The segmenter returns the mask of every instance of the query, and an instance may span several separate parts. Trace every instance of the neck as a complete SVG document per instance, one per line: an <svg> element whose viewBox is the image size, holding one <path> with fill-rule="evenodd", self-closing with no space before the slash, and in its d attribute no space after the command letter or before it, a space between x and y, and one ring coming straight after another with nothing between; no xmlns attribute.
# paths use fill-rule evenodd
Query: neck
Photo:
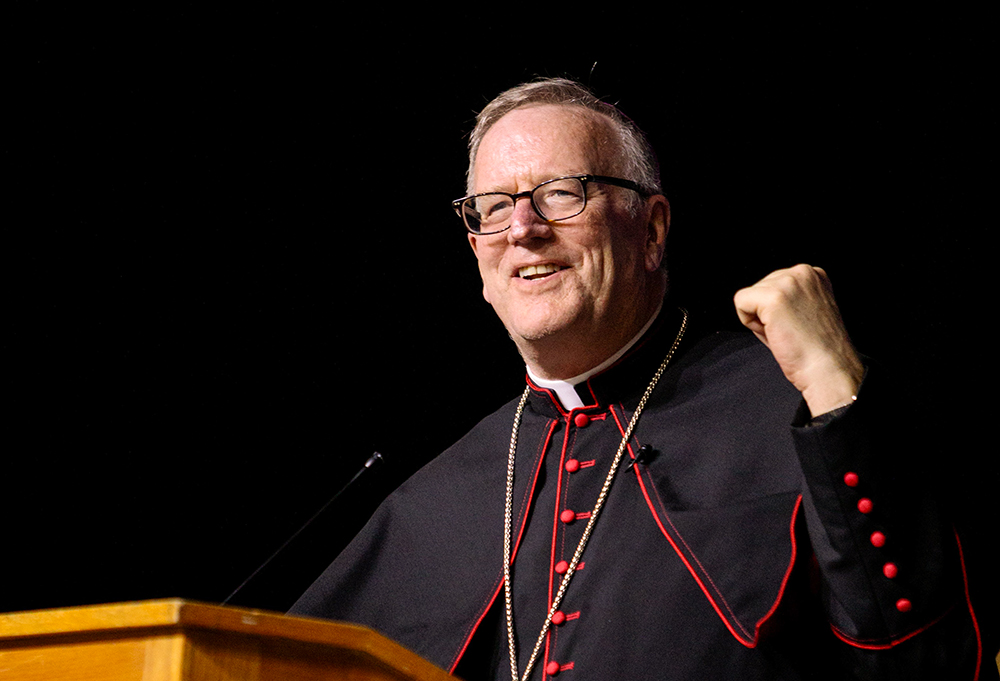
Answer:
<svg viewBox="0 0 1000 681"><path fill-rule="evenodd" d="M643 327L619 350L599 365L581 374L565 380L547 380L536 375L529 366L527 370L529 376L536 385L554 392L565 409L570 410L585 406L574 386L607 369L620 359L649 329L660 314L662 307L662 301Z"/></svg>
<svg viewBox="0 0 1000 681"><path fill-rule="evenodd" d="M632 317L609 331L584 334L574 334L569 337L554 336L526 343L519 349L532 377L548 380L569 380L594 373L597 368L603 366L622 352L632 343L656 316L662 306L666 291L665 281L656 295L646 297L647 304L637 308Z"/></svg>

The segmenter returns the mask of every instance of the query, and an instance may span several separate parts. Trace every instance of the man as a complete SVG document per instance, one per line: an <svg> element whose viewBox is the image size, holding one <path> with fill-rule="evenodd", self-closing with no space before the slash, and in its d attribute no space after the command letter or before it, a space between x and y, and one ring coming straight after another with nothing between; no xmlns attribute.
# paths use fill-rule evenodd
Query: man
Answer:
<svg viewBox="0 0 1000 681"><path fill-rule="evenodd" d="M735 296L737 314L754 335L709 334L666 298L668 280L662 265L670 214L647 141L629 120L573 82L547 79L504 92L481 113L471 140L468 197L456 201L482 274L484 296L503 322L528 367L526 393L488 418L394 493L355 540L291 611L368 624L464 678L709 679L901 678L974 678L980 661L975 621L963 590L960 550L949 529L908 488L893 484L888 440L878 427L888 421L880 376L868 376L845 331L823 270L803 265L774 273Z"/></svg>

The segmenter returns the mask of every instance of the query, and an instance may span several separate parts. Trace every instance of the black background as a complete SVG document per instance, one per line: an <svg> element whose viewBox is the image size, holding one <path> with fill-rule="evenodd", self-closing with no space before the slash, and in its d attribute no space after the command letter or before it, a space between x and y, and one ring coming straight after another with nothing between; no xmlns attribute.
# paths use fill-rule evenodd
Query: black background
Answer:
<svg viewBox="0 0 1000 681"><path fill-rule="evenodd" d="M995 409L986 337L991 312L995 175L994 39L985 37L987 16L850 9L798 12L545 8L438 13L355 8L353 18L334 10L260 5L231 12L174 2L158 10L69 10L29 4L7 27L4 243L6 294L4 433L2 611L172 596L219 602L349 479L375 449L388 461L333 505L321 522L233 602L283 610L341 548L388 491L522 388L523 364L481 295L473 256L448 201L464 193L465 143L477 110L502 89L540 75L580 78L646 128L659 152L674 217L668 249L674 293L694 311L732 326L731 293L779 267L805 261L827 268L857 347L913 379L888 420L928 443L913 459L933 474L927 493L945 499L968 530L973 569L996 516L995 446L981 440Z"/></svg>

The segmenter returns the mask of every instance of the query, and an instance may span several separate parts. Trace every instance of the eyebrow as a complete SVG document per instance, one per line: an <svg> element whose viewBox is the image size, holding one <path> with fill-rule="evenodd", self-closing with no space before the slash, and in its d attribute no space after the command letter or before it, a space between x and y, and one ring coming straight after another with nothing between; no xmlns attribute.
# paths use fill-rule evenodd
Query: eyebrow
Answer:
<svg viewBox="0 0 1000 681"><path fill-rule="evenodd" d="M522 191L531 190L549 181L561 178L583 175L596 175L589 171L582 170L578 171L574 171L555 173L531 184L529 188ZM470 195L489 193L496 193L515 194L520 192L505 189L498 185L494 185L493 187L479 191L473 191Z"/></svg>

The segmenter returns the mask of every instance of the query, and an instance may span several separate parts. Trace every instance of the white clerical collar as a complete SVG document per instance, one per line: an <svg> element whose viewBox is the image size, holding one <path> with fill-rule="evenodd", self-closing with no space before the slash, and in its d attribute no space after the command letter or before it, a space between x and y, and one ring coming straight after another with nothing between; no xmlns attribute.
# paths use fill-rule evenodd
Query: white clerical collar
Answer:
<svg viewBox="0 0 1000 681"><path fill-rule="evenodd" d="M584 407L584 403L575 389L576 385L605 370L616 362L646 333L660 313L663 304L662 299L655 312L637 334L617 352L599 365L577 376L564 380L555 380L543 379L535 375L530 368L526 368L528 375L534 384L541 388L550 390L555 393L563 407L567 410Z"/></svg>

